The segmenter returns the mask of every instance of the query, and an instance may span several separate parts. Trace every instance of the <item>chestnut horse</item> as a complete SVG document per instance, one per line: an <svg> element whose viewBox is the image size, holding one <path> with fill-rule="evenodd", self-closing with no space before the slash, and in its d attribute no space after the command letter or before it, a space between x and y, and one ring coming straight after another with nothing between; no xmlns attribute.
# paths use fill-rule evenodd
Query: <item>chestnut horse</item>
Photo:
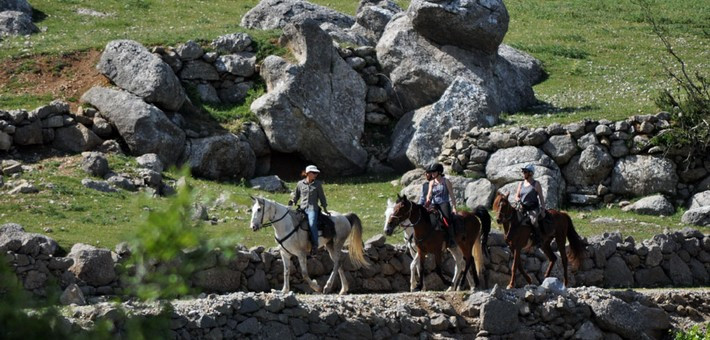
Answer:
<svg viewBox="0 0 710 340"><path fill-rule="evenodd" d="M551 241L555 239L562 262L565 288L568 286L568 257L573 265L578 267L584 252L584 246L580 237L574 228L573 223L569 215L560 211L550 209L546 211L546 217L539 222L544 226L541 232L541 248L550 262L545 273L545 277L549 277L557 258L551 247ZM528 243L532 228L529 219L525 219L522 213L509 202L507 193L498 192L493 203L493 210L497 212L496 222L503 226L506 242L513 252L513 263L511 269L511 278L507 288L514 288L517 268L528 283L532 283L530 276L526 273L521 263L520 256L521 251ZM569 240L570 247L565 257L563 253L567 240Z"/></svg>
<svg viewBox="0 0 710 340"><path fill-rule="evenodd" d="M414 229L414 242L416 246L418 262L413 261L410 270L414 271L416 267L423 268L426 255L431 253L435 256L436 272L445 284L451 284L452 288L457 290L461 288L469 269L472 270L474 282L473 290L479 283L479 275L483 275L483 252L480 240L482 228L480 219L472 213L466 211L453 216L464 223L464 231L455 235L455 241L463 254L465 262L465 267L460 277L454 277L451 283L443 276L441 269L442 252L445 247L446 230L435 230L430 221L428 212L425 207L408 200L405 196L398 196L393 211L388 220L385 232L388 236L392 235L396 226L405 221ZM418 281L413 290L422 290L424 275L419 275ZM476 257L472 256L475 251Z"/></svg>

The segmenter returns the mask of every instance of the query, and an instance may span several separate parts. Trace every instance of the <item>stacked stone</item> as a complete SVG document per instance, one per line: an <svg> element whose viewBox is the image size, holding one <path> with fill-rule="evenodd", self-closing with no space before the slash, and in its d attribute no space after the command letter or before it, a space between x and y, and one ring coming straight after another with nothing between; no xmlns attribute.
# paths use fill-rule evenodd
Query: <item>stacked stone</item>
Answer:
<svg viewBox="0 0 710 340"><path fill-rule="evenodd" d="M69 152L80 152L100 148L104 142L103 138L109 138L113 136L112 128L100 117L93 117L95 111L81 109L76 113L70 112L69 104L63 101L55 100L48 105L42 106L30 111L22 109L7 111L0 110L0 152L17 153L17 147L37 145L49 145L58 150Z"/></svg>
<svg viewBox="0 0 710 340"><path fill-rule="evenodd" d="M564 201L572 204L583 205L617 202L626 197L640 197L656 193L662 194L668 198L670 204L683 205L696 193L710 189L710 159L706 156L687 159L690 149L676 150L652 145L651 139L668 133L670 115L664 111L654 115L637 115L622 121L590 120L562 125L556 123L544 128L530 129L518 126L502 132L476 127L465 133L460 133L453 129L446 134L443 151L437 159L455 172L470 177L486 177L485 167L492 154L503 149L525 146L532 146L543 152L560 168L566 184ZM637 168L645 168L659 176L659 182L653 187L645 187L639 184L640 180L628 174Z"/></svg>
<svg viewBox="0 0 710 340"><path fill-rule="evenodd" d="M570 269L570 286L630 287L701 286L710 284L710 237L692 228L658 235L637 244L631 237L623 238L619 233L607 234L591 238L580 267ZM26 233L19 226L11 224L0 229L0 251L5 254L25 286L31 291L42 292L50 275L56 278L63 289L75 282L86 296L115 294L120 286L119 278L114 271L114 266L122 261L129 253L124 245L118 245L114 251L77 244L66 257L58 257L56 242L45 236ZM272 289L281 289L283 282L283 263L279 251L260 246L249 249L239 245L231 259L216 249L198 265L191 282L199 291L225 293L240 291L268 292ZM365 252L371 267L355 270L346 259L343 264L352 293L383 293L408 291L410 287L410 258L404 246L387 244L380 234L366 242ZM512 256L500 233L492 233L489 241L491 257L485 259L485 286L507 285L510 277L510 263ZM549 262L539 249L532 254L522 254L525 269L536 284L542 282ZM309 275L322 286L327 280L333 265L327 253L322 252L307 261ZM448 288L433 271L435 262L431 256L425 262L425 287L429 290L443 290ZM294 291L312 293L311 289L301 281L300 271L291 274L291 286ZM38 250L29 251L22 245L38 237L45 241L32 241L52 246L42 253ZM443 259L445 275L452 277L454 262L447 252ZM551 276L562 278L561 264L558 259ZM526 285L520 276L516 286ZM50 261L43 265L29 266L27 265ZM44 267L54 270L49 273Z"/></svg>
<svg viewBox="0 0 710 340"><path fill-rule="evenodd" d="M649 296L631 291L608 292L594 287L559 289L554 281L547 287L528 287L504 291L496 287L491 290L468 294L394 294L358 296L315 296L273 293L235 293L224 295L204 295L196 299L170 301L168 306L130 302L121 304L101 303L90 306L70 306L66 324L77 328L90 326L101 319L113 322L120 330L128 317L135 316L143 318L157 315L164 308L170 308L170 328L169 337L179 339L204 338L243 338L254 339L267 338L290 339L346 338L373 339L472 338L476 337L507 338L563 338L586 339L661 338L674 326L690 327L677 317L680 313L702 317L709 313L702 302L707 300L708 292L679 292Z"/></svg>
<svg viewBox="0 0 710 340"><path fill-rule="evenodd" d="M256 66L256 55L253 50L251 37L243 32L221 36L212 41L211 46L212 51L206 51L198 44L191 40L176 47L156 47L152 49L152 53L157 53L172 69L184 85L197 91L200 99L203 103L218 104L238 104L243 103L249 91L254 85L253 79L258 76ZM199 131L186 131L187 136L193 138L201 136Z"/></svg>

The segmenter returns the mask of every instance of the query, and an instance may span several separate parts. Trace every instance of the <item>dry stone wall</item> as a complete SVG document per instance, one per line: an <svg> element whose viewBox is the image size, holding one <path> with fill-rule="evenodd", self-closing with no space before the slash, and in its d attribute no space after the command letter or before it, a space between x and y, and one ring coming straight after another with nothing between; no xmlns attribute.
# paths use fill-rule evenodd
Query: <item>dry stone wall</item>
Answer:
<svg viewBox="0 0 710 340"><path fill-rule="evenodd" d="M693 229L658 234L651 239L637 242L630 237L623 238L619 233L606 234L589 238L581 268L573 268L570 286L629 287L703 286L710 284L710 236ZM85 296L118 295L122 292L120 279L115 271L131 252L122 244L113 251L80 244L75 245L67 256L59 256L57 243L43 235L24 232L20 225L6 224L0 228L0 250L17 274L26 289L38 295L45 294L47 285L53 281L58 282L63 289L75 283ZM260 246L248 249L239 245L233 258L227 258L217 250L199 265L192 279L192 284L201 291L223 293L242 291L266 292L282 288L283 264L278 251ZM408 291L411 259L403 246L386 243L384 236L377 235L365 243L365 252L371 267L355 270L348 261L343 262L352 293L384 293ZM508 284L510 272L511 252L503 241L502 234L494 232L489 239L490 257L486 259L485 287ZM323 286L332 268L332 262L324 251L308 259L308 271ZM526 270L534 277L535 283L541 283L548 263L540 250L523 255ZM433 271L433 260L425 263L425 287L430 290L443 290L447 288ZM292 289L298 292L313 293L301 280L300 272L292 273ZM453 272L453 259L446 253L444 260L444 272L450 277ZM559 260L553 271L553 276L562 277ZM521 278L518 287L526 284Z"/></svg>

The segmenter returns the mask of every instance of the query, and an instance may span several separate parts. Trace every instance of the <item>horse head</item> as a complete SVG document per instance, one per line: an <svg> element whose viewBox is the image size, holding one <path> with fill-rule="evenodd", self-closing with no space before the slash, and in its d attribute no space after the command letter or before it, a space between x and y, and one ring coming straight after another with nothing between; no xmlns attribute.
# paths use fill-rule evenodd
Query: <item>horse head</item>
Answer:
<svg viewBox="0 0 710 340"><path fill-rule="evenodd" d="M409 219L409 214L411 214L412 204L405 196L400 196L398 193L397 200L394 204L391 214L387 220L384 231L387 236L391 236L396 226L405 220Z"/></svg>
<svg viewBox="0 0 710 340"><path fill-rule="evenodd" d="M512 218L513 210L512 206L508 199L509 193L505 192L498 191L494 200L493 206L493 210L497 212L496 219L497 224L503 224L507 222Z"/></svg>
<svg viewBox="0 0 710 340"><path fill-rule="evenodd" d="M384 214L385 217L383 227L383 232L386 232L389 220L393 213L395 204L392 200L388 198L387 201L387 206L385 211Z"/></svg>
<svg viewBox="0 0 710 340"><path fill-rule="evenodd" d="M250 222L250 226L253 231L257 231L262 227L265 213L266 206L265 202L266 202L264 198L250 196L254 203L251 209L252 213Z"/></svg>

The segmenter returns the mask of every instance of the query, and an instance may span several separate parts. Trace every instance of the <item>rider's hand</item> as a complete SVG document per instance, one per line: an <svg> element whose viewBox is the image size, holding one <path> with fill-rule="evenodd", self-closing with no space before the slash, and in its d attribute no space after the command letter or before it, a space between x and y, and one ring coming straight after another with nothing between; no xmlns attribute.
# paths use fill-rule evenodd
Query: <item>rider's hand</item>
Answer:
<svg viewBox="0 0 710 340"><path fill-rule="evenodd" d="M326 208L323 208L323 210L324 214L329 216L331 215Z"/></svg>
<svg viewBox="0 0 710 340"><path fill-rule="evenodd" d="M452 211L453 213L457 213L457 209L454 207L452 207Z"/></svg>
<svg viewBox="0 0 710 340"><path fill-rule="evenodd" d="M430 201L428 198L425 202L425 207L429 207L431 202Z"/></svg>

